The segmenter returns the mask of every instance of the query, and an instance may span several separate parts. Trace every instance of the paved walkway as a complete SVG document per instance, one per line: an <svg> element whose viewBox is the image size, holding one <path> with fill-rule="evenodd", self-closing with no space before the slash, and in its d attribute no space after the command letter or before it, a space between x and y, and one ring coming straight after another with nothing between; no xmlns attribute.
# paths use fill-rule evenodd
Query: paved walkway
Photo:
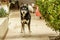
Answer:
<svg viewBox="0 0 60 40"><path fill-rule="evenodd" d="M29 34L28 29L26 24L25 29L25 36L24 38L22 33L20 33L21 31L21 23L19 11L16 11L12 12L14 11L10 12L9 19L9 27L8 25L9 30L5 40L38 40L36 39L41 40L49 40L48 36L54 35L58 34L54 31L52 31L52 29L46 26L46 24L45 20L40 20L42 19L39 20L35 15L35 14L30 15L32 16L31 23L31 31L32 31L30 35L32 36L29 36Z"/></svg>

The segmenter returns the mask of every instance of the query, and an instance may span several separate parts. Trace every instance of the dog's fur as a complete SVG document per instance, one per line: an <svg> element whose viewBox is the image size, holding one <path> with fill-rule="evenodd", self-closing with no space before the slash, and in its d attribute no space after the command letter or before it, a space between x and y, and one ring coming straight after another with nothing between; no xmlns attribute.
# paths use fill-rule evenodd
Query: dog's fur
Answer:
<svg viewBox="0 0 60 40"><path fill-rule="evenodd" d="M25 26L23 25L27 24L28 26L29 33L30 31L31 33L30 28L31 16L28 9L28 5L24 5L24 3L20 8L21 17L21 21L22 27L21 32L24 32L24 28Z"/></svg>

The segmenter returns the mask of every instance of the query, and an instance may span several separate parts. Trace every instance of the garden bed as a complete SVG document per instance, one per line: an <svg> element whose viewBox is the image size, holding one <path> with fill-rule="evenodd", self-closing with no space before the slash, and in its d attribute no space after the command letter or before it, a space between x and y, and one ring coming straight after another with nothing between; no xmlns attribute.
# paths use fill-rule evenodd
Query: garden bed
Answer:
<svg viewBox="0 0 60 40"><path fill-rule="evenodd" d="M2 39L6 36L8 28L8 18L6 17L2 18L0 18L0 39Z"/></svg>

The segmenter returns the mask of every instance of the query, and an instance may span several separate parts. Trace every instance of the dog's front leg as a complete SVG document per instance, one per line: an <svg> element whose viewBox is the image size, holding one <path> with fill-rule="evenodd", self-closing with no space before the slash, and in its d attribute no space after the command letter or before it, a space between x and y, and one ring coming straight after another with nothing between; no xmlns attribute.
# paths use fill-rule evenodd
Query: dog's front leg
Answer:
<svg viewBox="0 0 60 40"><path fill-rule="evenodd" d="M31 34L30 25L30 21L28 24L28 29Z"/></svg>
<svg viewBox="0 0 60 40"><path fill-rule="evenodd" d="M24 23L22 23L21 33L25 32L24 29Z"/></svg>

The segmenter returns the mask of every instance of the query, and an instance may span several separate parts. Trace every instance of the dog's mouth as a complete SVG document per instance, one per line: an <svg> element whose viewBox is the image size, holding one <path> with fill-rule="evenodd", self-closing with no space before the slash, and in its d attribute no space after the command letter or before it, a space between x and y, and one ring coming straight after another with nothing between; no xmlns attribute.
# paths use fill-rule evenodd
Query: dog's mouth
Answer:
<svg viewBox="0 0 60 40"><path fill-rule="evenodd" d="M26 14L23 14L23 19L25 15Z"/></svg>

